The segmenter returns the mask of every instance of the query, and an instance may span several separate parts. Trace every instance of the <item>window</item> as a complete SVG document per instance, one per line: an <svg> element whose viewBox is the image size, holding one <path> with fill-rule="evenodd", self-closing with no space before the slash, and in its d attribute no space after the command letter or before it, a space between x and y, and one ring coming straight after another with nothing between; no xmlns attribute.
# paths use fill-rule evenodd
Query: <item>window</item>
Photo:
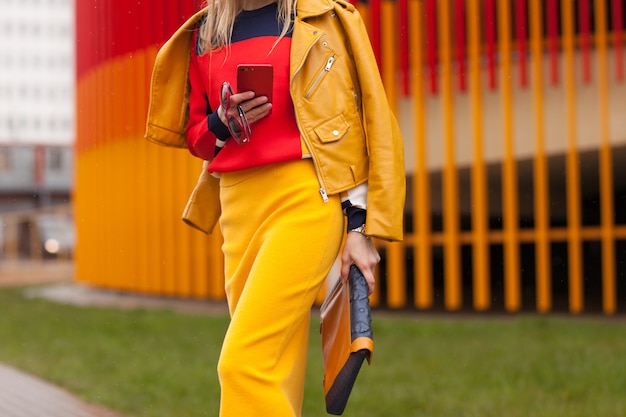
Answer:
<svg viewBox="0 0 626 417"><path fill-rule="evenodd" d="M0 147L0 171L8 171L10 168L10 156L9 149L6 147Z"/></svg>
<svg viewBox="0 0 626 417"><path fill-rule="evenodd" d="M72 121L68 118L64 118L62 121L62 128L67 131L68 129L69 131L72 127Z"/></svg>
<svg viewBox="0 0 626 417"><path fill-rule="evenodd" d="M3 35L9 35L11 34L13 30L13 26L11 22L7 21L3 21L1 27L2 25L1 31Z"/></svg>
<svg viewBox="0 0 626 417"><path fill-rule="evenodd" d="M47 157L48 155L48 167L50 171L58 172L62 170L63 166L63 153L61 148L48 148Z"/></svg>

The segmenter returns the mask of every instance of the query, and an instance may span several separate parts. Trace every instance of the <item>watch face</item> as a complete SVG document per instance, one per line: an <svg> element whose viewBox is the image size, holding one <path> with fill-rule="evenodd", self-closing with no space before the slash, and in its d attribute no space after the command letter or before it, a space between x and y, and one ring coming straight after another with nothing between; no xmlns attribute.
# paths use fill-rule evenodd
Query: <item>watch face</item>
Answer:
<svg viewBox="0 0 626 417"><path fill-rule="evenodd" d="M350 230L351 231L360 233L364 234L365 230L365 225L362 225L358 227Z"/></svg>

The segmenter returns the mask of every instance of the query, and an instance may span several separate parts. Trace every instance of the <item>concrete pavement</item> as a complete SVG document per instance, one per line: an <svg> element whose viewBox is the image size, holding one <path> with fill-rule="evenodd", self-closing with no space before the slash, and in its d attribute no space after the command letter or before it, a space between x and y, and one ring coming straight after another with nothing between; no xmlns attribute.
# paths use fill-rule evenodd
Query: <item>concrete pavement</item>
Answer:
<svg viewBox="0 0 626 417"><path fill-rule="evenodd" d="M0 363L0 417L122 417L121 414L111 411L97 405L87 403L66 391L38 378L8 366Z"/></svg>

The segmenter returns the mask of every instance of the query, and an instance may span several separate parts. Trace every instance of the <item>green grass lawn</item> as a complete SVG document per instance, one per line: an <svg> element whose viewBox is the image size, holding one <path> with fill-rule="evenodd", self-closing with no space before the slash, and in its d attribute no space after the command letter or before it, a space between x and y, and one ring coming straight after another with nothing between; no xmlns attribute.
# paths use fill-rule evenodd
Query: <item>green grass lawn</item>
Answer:
<svg viewBox="0 0 626 417"><path fill-rule="evenodd" d="M373 417L415 416L420 417L626 417L626 321L567 317L517 316L494 318L487 316L430 318L416 314L414 318L394 318L374 311L374 333L376 348L372 365L363 367L344 416ZM228 318L145 310L125 311L101 308L80 308L24 298L20 289L1 289L0 294L0 360L59 384L89 401L99 403L131 416L168 417L217 416L219 388L215 370L220 344L228 322ZM304 417L326 416L322 394L322 363L318 330L319 322L316 317L312 326Z"/></svg>

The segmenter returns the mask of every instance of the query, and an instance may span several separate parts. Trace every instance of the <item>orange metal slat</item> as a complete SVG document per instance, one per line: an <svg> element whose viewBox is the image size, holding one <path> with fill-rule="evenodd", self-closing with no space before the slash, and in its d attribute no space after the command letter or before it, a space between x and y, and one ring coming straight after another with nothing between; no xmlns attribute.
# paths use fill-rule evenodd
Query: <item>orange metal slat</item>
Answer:
<svg viewBox="0 0 626 417"><path fill-rule="evenodd" d="M602 265L602 277L603 311L607 314L615 314L617 307L617 295L615 267L615 238L619 232L614 225L613 210L614 204L613 200L612 153L609 123L610 125L608 103L609 103L607 49L607 33L606 8L604 0L595 0L595 19L596 43L598 70L598 103L600 111L600 193L601 215Z"/></svg>
<svg viewBox="0 0 626 417"><path fill-rule="evenodd" d="M396 48L398 37L397 29L396 2L385 0L381 2L381 16L382 74L388 101L392 110L397 114L397 80L396 76L398 67L397 60ZM404 246L401 242L386 243L387 265L387 303L390 308L398 308L406 306L406 282Z"/></svg>
<svg viewBox="0 0 626 417"><path fill-rule="evenodd" d="M503 123L503 136L505 144L502 165L502 189L504 264L504 304L507 311L518 311L521 307L520 264L518 225L518 212L517 175L513 131L513 98L511 82L512 78L511 55L512 48L510 23L511 15L511 6L509 2L498 2L497 6L500 47L500 72L501 104ZM525 85L525 81L521 84Z"/></svg>
<svg viewBox="0 0 626 417"><path fill-rule="evenodd" d="M580 197L579 162L577 146L575 72L574 51L574 14L572 2L568 0L564 0L562 4L563 46L565 59L564 68L564 84L566 92L566 120L568 140L566 155L567 220L568 224L568 254L569 296L570 311L574 313L580 313L583 309L582 260L582 249L580 239Z"/></svg>
<svg viewBox="0 0 626 417"><path fill-rule="evenodd" d="M135 265L137 277L137 290L143 292L148 291L150 278L148 274L149 264L152 260L148 249L150 245L148 235L150 226L146 220L148 212L151 208L148 201L148 189L149 177L147 172L149 163L148 154L148 147L153 145L144 139L136 148L134 157L136 170L135 175L135 182L136 186L135 197L136 201L134 217L137 223L136 239L139 249ZM133 129L138 132L144 125L144 109L147 109L148 101L148 89L144 80L147 68L153 57L153 48L146 48L135 53L133 61L133 78L136 85L136 92L131 102L133 106L127 110L133 112L133 118L138 119Z"/></svg>
<svg viewBox="0 0 626 417"><path fill-rule="evenodd" d="M532 85L534 98L536 133L536 146L534 160L535 217L536 239L536 270L537 292L537 307L540 313L550 311L552 305L551 298L550 246L548 240L549 210L547 162L544 147L544 133L543 108L544 104L542 74L543 49L542 44L542 21L541 8L542 2L538 0L530 0L530 14L532 66Z"/></svg>
<svg viewBox="0 0 626 417"><path fill-rule="evenodd" d="M462 301L459 228L458 180L455 156L454 131L454 107L451 68L451 33L449 4L447 1L437 2L438 35L441 47L440 67L441 77L441 92L443 111L444 150L445 154L443 173L443 191L444 253L444 276L445 292L444 297L446 309L456 310L462 307Z"/></svg>
<svg viewBox="0 0 626 417"><path fill-rule="evenodd" d="M473 288L474 308L480 311L488 309L490 305L490 277L489 250L487 238L488 229L487 186L483 146L483 104L481 92L481 61L482 57L480 49L481 37L481 21L477 18L468 20L468 38L469 78L473 127L474 160L471 167L472 223ZM468 15L480 17L480 0L468 0Z"/></svg>
<svg viewBox="0 0 626 417"><path fill-rule="evenodd" d="M181 177L175 172L179 169L175 166L173 153L178 150L170 150L166 153L163 152L164 148L159 148L160 157L158 165L159 168L157 176L153 177L152 192L158 194L161 216L161 232L159 237L161 245L161 254L157 261L159 263L162 275L161 285L161 291L167 295L175 295L177 283L176 276L176 245L177 247L174 219L180 219L180 213L176 213L173 206L175 202L172 197L175 195L175 188L181 186L175 182ZM161 199L164 196L169 196L166 200Z"/></svg>
<svg viewBox="0 0 626 417"><path fill-rule="evenodd" d="M431 214L430 203L429 174L426 160L427 142L425 125L424 74L423 67L424 45L422 36L424 15L422 3L417 0L409 0L409 14L414 17L412 25L409 25L409 45L412 52L410 56L411 80L411 89L415 109L414 113L416 165L413 180L413 211L415 244L413 242L414 252L414 258L416 263L414 280L415 284L415 307L422 309L431 308L433 303L432 269L431 262L432 255L430 237L431 229L430 218Z"/></svg>

